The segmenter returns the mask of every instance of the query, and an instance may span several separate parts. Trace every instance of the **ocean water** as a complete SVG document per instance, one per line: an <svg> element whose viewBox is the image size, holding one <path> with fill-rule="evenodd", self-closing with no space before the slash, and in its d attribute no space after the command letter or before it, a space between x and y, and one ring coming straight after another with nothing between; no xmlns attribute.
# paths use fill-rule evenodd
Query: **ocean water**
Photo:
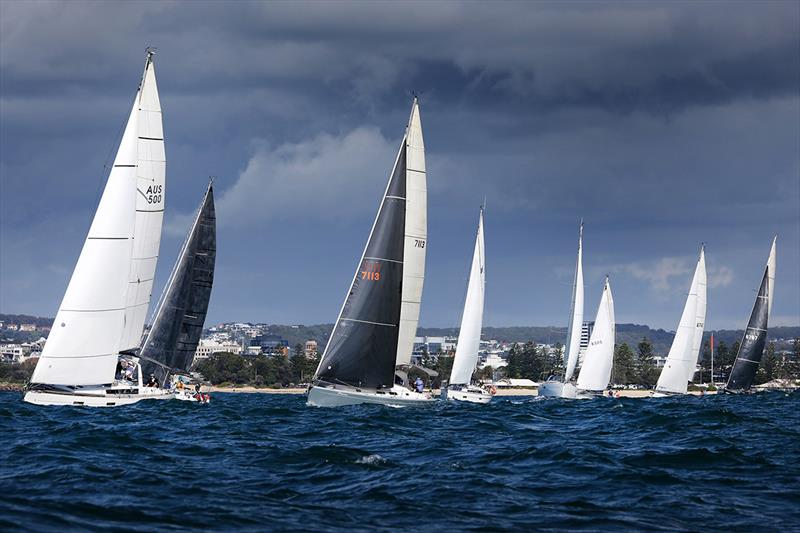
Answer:
<svg viewBox="0 0 800 533"><path fill-rule="evenodd" d="M496 398L489 407L440 403L428 409L402 409L368 406L333 409L308 408L300 395L215 394L211 405L153 401L116 409L46 408L24 404L19 393L0 393L0 530L26 529L205 530L430 530L434 528L514 530L798 530L800 526L800 394L767 393L745 396L720 396L649 399L543 400L530 397Z"/></svg>

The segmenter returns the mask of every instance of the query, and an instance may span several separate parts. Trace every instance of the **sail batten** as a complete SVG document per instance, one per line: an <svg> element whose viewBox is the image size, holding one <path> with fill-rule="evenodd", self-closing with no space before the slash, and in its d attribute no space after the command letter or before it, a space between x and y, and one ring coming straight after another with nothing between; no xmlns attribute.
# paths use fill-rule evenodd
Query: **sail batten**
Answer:
<svg viewBox="0 0 800 533"><path fill-rule="evenodd" d="M478 360L484 306L485 290L485 259L483 225L483 210L481 209L472 262L470 272L466 299L459 332L458 341L449 383L460 385L469 385Z"/></svg>

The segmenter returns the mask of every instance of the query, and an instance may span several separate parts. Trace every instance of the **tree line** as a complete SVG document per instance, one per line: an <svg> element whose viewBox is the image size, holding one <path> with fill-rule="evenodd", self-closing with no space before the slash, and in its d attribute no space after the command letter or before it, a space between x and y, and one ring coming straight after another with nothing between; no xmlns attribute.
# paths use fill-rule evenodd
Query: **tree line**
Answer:
<svg viewBox="0 0 800 533"><path fill-rule="evenodd" d="M319 354L306 356L303 345L298 343L294 347L291 357L286 357L280 354L270 355L245 356L226 352L214 354L207 358L199 360L194 366L194 370L202 374L205 379L213 384L249 385L259 387L285 387L307 383L312 379L320 360Z"/></svg>

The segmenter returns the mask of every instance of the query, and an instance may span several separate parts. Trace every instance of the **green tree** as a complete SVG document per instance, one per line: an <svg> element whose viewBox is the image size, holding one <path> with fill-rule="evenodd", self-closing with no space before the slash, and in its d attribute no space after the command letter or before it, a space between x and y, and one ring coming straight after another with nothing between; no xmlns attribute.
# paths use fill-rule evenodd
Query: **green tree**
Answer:
<svg viewBox="0 0 800 533"><path fill-rule="evenodd" d="M654 354L651 342L644 336L642 340L637 346L636 363L637 381L642 385L648 388L652 388L655 384L658 378L658 373L654 363Z"/></svg>
<svg viewBox="0 0 800 533"><path fill-rule="evenodd" d="M634 354L630 347L627 343L623 343L615 347L614 364L614 382L618 384L631 384L636 382L637 378L637 370L634 359Z"/></svg>

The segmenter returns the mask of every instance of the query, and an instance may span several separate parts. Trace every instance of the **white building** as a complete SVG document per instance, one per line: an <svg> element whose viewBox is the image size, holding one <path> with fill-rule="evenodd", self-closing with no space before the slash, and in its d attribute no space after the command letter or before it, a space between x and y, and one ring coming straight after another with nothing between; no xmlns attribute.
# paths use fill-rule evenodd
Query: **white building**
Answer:
<svg viewBox="0 0 800 533"><path fill-rule="evenodd" d="M201 339L197 348L195 355L195 359L207 358L213 354L227 352L227 353L242 354L242 348L239 344L231 342L221 343L206 339Z"/></svg>

